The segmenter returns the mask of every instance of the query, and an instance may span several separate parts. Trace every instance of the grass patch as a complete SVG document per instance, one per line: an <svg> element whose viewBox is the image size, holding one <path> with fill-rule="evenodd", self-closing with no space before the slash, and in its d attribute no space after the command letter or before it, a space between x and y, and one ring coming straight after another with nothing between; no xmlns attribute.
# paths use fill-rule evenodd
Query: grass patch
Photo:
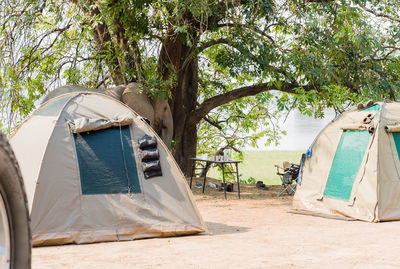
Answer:
<svg viewBox="0 0 400 269"><path fill-rule="evenodd" d="M263 181L267 185L280 185L281 181L276 174L276 168L273 166L276 164L282 166L283 161L288 161L294 163L299 163L301 158L301 154L305 152L301 151L244 151L244 161L239 165L239 169L240 179L245 180L251 177L255 178L258 181ZM222 177L215 167L208 172L207 176L222 179Z"/></svg>

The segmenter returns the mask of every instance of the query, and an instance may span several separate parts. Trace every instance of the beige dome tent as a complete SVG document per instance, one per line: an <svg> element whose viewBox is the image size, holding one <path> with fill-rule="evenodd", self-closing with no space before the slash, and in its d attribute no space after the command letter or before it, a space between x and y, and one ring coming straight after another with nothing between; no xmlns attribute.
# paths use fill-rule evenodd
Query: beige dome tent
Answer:
<svg viewBox="0 0 400 269"><path fill-rule="evenodd" d="M338 215L366 221L375 222L400 219L400 102L376 103L367 108L357 109L344 113L325 127L316 139L308 151L307 156L302 166L302 172L293 202L294 210L309 211L320 214Z"/></svg>
<svg viewBox="0 0 400 269"><path fill-rule="evenodd" d="M127 240L141 238L184 235L204 232L206 227L200 215L184 177L172 156L153 130L138 115L125 105L110 97L95 93L78 93L74 92L54 98L45 103L28 118L11 137L10 142L20 165L26 188L31 216L31 226L34 245L45 245Z"/></svg>

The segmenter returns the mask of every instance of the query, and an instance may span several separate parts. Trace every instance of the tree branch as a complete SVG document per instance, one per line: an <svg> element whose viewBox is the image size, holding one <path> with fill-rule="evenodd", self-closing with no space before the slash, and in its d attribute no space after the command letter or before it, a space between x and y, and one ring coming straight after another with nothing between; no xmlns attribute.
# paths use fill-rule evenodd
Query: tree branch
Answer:
<svg viewBox="0 0 400 269"><path fill-rule="evenodd" d="M208 123L213 126L220 130L222 130L222 127L216 122L211 118L206 116L203 118L207 123Z"/></svg>
<svg viewBox="0 0 400 269"><path fill-rule="evenodd" d="M23 61L21 62L28 61L27 62L22 70L26 70L36 59L33 55L40 50L41 55L44 55L47 51L51 49L57 41L59 37L60 36L71 27L71 21L69 21L65 27L61 28L57 28L47 33L43 34L43 35L37 44L36 44L31 48L28 56L24 56L21 61ZM57 33L57 35L54 39L49 46L41 50L40 47L43 41L51 35L54 33Z"/></svg>
<svg viewBox="0 0 400 269"><path fill-rule="evenodd" d="M259 29L255 27L251 27L247 25L239 23L227 23L223 24L219 24L216 26L221 27L241 27L250 30L250 31L268 39L269 41L272 45L283 53L290 51L291 50L283 49L276 43L276 42L273 38L264 31L262 31ZM266 27L269 28L270 26Z"/></svg>
<svg viewBox="0 0 400 269"><path fill-rule="evenodd" d="M399 47L391 46L385 46L382 48L386 49L390 49L392 50L388 52L385 56L386 57L390 56L393 52L400 50L400 49Z"/></svg>
<svg viewBox="0 0 400 269"><path fill-rule="evenodd" d="M301 87L307 91L317 88L314 85L300 86L296 83L289 83L283 84L281 88L279 89L275 86L271 86L268 82L263 84L242 87L228 92L226 93L214 96L208 99L201 104L192 112L189 120L196 122L196 123L206 116L211 110L217 107L235 100L239 99L243 97L252 96L262 92L273 90L278 90L285 92L291 93L295 93L294 89Z"/></svg>
<svg viewBox="0 0 400 269"><path fill-rule="evenodd" d="M116 55L116 51L115 47L117 47L121 44L115 44L115 41L113 41L113 33L107 23L103 18L103 22L97 22L97 23L93 30L93 36L96 47L99 54L107 55L108 51L111 50L113 55ZM90 5L82 5L79 1L75 0L69 0L73 3L87 15L91 23L95 22L95 18L101 14L102 12L99 7L95 5L94 1L89 1ZM109 60L110 70L113 80L116 85L122 84L126 84L126 80L124 75L121 71L121 64L117 58L113 57L113 58ZM114 46L108 47L107 44L112 42ZM118 30L122 30L120 29L115 29L117 36L118 41ZM114 5L114 2L110 3Z"/></svg>
<svg viewBox="0 0 400 269"><path fill-rule="evenodd" d="M209 41L204 43L200 45L198 49L199 49L199 53L200 52L212 46L219 44L228 44L228 39L224 38L219 38L221 39L213 40Z"/></svg>
<svg viewBox="0 0 400 269"><path fill-rule="evenodd" d="M386 15L388 14L379 13L364 6L363 4L359 3L359 5L363 10L376 16L377 17L383 17L393 21L400 22L400 19L396 18L392 16Z"/></svg>

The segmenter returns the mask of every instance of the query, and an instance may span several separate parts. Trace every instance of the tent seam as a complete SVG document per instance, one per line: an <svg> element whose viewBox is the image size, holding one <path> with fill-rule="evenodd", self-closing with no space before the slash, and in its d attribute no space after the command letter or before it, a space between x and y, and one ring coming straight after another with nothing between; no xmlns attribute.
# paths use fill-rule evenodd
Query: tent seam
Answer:
<svg viewBox="0 0 400 269"><path fill-rule="evenodd" d="M358 189L360 184L363 180L365 175L368 161L369 161L370 151L375 139L376 133L375 131L370 139L369 145L366 150L366 155L364 164L363 171L360 178L359 178L358 182L355 181L352 188L354 189L350 198L351 198L349 203L348 206L354 206L355 201L358 193ZM378 122L378 124L377 127L379 124Z"/></svg>
<svg viewBox="0 0 400 269"><path fill-rule="evenodd" d="M380 164L379 157L380 151L378 147L377 156L377 177L376 196L377 198L376 203L374 209L374 221L379 221L380 216L379 215L379 208L380 194L379 196L380 191L379 190L380 186L379 182L378 177L380 173ZM383 102L380 112L379 117L379 124L382 120L383 114L383 112L387 105L386 102ZM376 128L376 131L378 131L378 128ZM379 144L377 140L378 146Z"/></svg>

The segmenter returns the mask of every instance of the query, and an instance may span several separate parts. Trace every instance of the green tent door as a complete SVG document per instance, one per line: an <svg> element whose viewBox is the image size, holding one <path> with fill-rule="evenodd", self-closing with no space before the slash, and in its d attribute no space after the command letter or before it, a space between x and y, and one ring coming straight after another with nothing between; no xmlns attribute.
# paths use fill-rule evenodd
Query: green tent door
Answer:
<svg viewBox="0 0 400 269"><path fill-rule="evenodd" d="M371 136L369 132L365 130L344 130L337 148L330 172L324 192L324 196L349 201L355 178L358 172Z"/></svg>

